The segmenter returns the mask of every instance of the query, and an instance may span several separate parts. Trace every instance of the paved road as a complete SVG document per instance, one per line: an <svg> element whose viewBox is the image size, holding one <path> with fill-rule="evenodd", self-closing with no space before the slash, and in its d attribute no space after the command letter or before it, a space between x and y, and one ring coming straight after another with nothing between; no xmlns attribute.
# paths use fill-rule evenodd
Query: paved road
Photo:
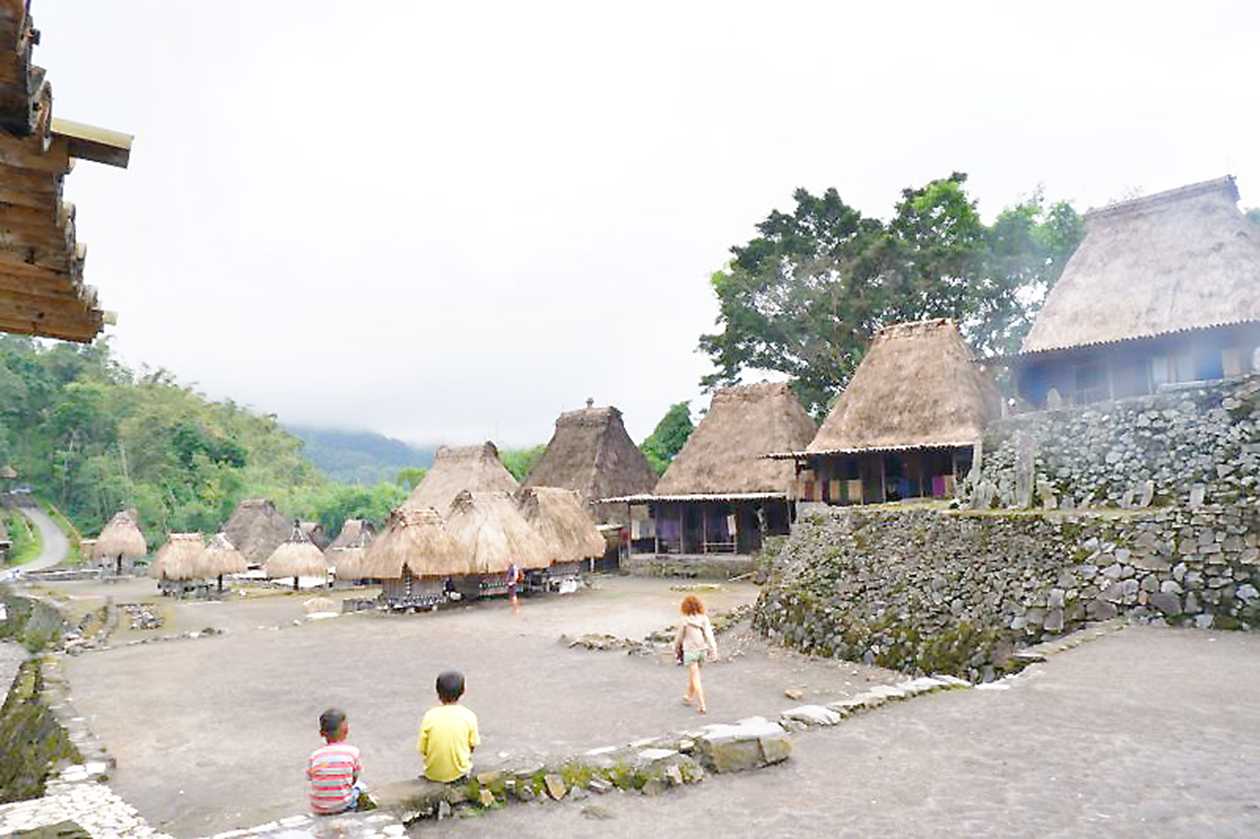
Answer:
<svg viewBox="0 0 1260 839"><path fill-rule="evenodd" d="M1256 836L1260 818L1260 794L1255 783L1260 756L1260 634L1134 627L1085 645L1026 671L1007 690L959 691L926 696L844 722L837 728L799 735L795 756L782 767L735 777L711 778L700 786L650 799L619 794L561 805L518 805L482 818L419 826L414 835L534 837L657 837L675 835L785 837L913 835L1055 836Z"/></svg>
<svg viewBox="0 0 1260 839"><path fill-rule="evenodd" d="M21 566L23 573L42 570L56 566L67 557L69 550L68 540L64 533L46 513L36 508L18 508L39 530L42 538L42 552L38 558Z"/></svg>

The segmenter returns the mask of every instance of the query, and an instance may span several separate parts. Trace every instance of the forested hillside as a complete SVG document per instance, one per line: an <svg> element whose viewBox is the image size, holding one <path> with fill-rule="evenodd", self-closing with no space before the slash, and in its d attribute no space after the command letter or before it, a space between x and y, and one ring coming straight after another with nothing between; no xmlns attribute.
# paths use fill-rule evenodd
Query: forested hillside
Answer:
<svg viewBox="0 0 1260 839"><path fill-rule="evenodd" d="M403 469L428 468L433 462L435 448L415 447L404 442L374 432L331 429L286 425L285 429L303 441L305 456L327 475L335 480L349 483L372 484L384 481L394 482Z"/></svg>
<svg viewBox="0 0 1260 839"><path fill-rule="evenodd" d="M14 464L22 480L59 506L86 535L94 534L120 507L135 506L151 545L160 544L168 531L216 531L242 497L270 497L286 515L318 519L335 532L347 516L381 519L406 496L402 487L387 482L368 487L343 485L327 479L302 454L302 442L279 426L274 416L264 416L227 401L214 403L179 382L166 370L133 372L114 359L105 341L87 347L59 343L46 346L25 338L0 334L0 461Z"/></svg>

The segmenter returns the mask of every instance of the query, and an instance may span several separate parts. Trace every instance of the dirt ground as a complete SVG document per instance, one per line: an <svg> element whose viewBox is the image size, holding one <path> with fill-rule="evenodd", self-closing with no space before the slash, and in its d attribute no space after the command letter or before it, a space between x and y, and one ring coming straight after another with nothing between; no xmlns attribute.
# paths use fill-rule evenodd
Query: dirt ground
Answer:
<svg viewBox="0 0 1260 839"><path fill-rule="evenodd" d="M615 793L581 802L521 805L482 817L413 827L413 835L495 836L548 839L591 836L648 837L675 835L792 837L908 835L1070 837L1255 836L1260 822L1260 797L1256 785L1260 743L1260 635L1132 627L1062 654L1023 672L1006 690L953 691L894 704L831 729L798 735L793 757L780 767L749 774L708 779L701 785L653 798Z"/></svg>
<svg viewBox="0 0 1260 839"><path fill-rule="evenodd" d="M681 592L670 590L677 581L598 576L592 591L527 599L518 618L501 599L432 614L396 615L365 613L292 626L307 595L250 596L216 604L163 604L169 618L161 633L212 626L230 629L225 637L118 648L67 660L74 704L119 759L111 785L157 827L180 836L205 834L256 824L304 810L304 759L318 743L316 717L329 704L348 711L352 743L362 748L368 786L412 776L420 770L414 744L420 714L433 702L433 677L448 666L464 670L468 680L466 704L480 715L485 756L559 755L695 727L698 721L731 720L786 708L785 687L802 688L806 700L830 701L897 678L896 674L846 663L812 660L766 646L749 633L737 631L719 639L725 658L705 669L710 715L704 719L678 701L686 681L669 656L647 657L567 648L557 637L598 631L637 639L674 621ZM119 602L153 592L151 580L109 586L74 583L55 587L80 605L109 593ZM723 611L756 599L754 586L726 583L721 591L701 593L712 611Z"/></svg>

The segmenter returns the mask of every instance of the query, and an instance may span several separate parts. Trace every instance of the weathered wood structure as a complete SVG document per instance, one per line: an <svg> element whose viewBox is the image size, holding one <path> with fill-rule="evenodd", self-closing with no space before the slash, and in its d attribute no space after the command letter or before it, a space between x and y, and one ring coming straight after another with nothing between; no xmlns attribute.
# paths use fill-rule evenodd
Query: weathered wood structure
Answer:
<svg viewBox="0 0 1260 839"><path fill-rule="evenodd" d="M1260 226L1246 218L1237 207L1239 192L1230 176L1108 206L1085 214L1086 234L1045 303L1012 365L1020 398L1034 409L1074 406L1149 394L1167 385L1243 375L1258 370L1257 350L1260 346Z"/></svg>
<svg viewBox="0 0 1260 839"><path fill-rule="evenodd" d="M533 575L532 586L547 589L569 588L571 583L576 583L584 561L593 562L605 554L606 542L582 497L574 490L550 487L524 487L518 494L516 499L522 515L539 535L550 554L550 564L545 570Z"/></svg>
<svg viewBox="0 0 1260 839"><path fill-rule="evenodd" d="M468 552L460 549L447 531L442 517L432 508L403 506L391 513L384 530L371 541L354 567L347 569L347 573L358 577L382 580L382 601L392 609L432 609L445 601L449 590L454 588L447 581L475 574Z"/></svg>
<svg viewBox="0 0 1260 839"><path fill-rule="evenodd" d="M889 326L876 333L864 358L813 440L804 450L772 454L774 459L795 461L797 471L791 494L794 500L839 505L877 503L913 498L952 497L958 481L965 477L986 424L1000 414L1000 397L991 376L977 364L954 322L943 318Z"/></svg>
<svg viewBox="0 0 1260 839"><path fill-rule="evenodd" d="M301 577L320 578L327 584L329 567L323 553L310 540L303 531L299 522L295 521L293 525L288 539L277 547L263 565L263 571L269 579L293 578L293 590L298 591Z"/></svg>
<svg viewBox="0 0 1260 839"><path fill-rule="evenodd" d="M751 554L760 549L764 535L787 534L795 513L789 491L795 475L792 463L767 459L769 452L803 450L818 429L789 387L781 382L730 387L715 392L710 409L651 493L604 499L609 502L630 504L630 555L661 554L700 555L712 553Z"/></svg>
<svg viewBox="0 0 1260 839"><path fill-rule="evenodd" d="M91 558L94 564L102 569L106 574L121 575L134 573L136 561L146 556L148 552L146 540L137 523L138 515L135 509L127 509L119 512L107 523L92 546Z"/></svg>
<svg viewBox="0 0 1260 839"><path fill-rule="evenodd" d="M149 575L157 579L158 587L162 594L178 597L193 596L206 596L209 592L209 583L206 577L204 560L205 544L201 532L188 533L168 533L168 541L159 548L149 569Z"/></svg>
<svg viewBox="0 0 1260 839"><path fill-rule="evenodd" d="M90 343L114 317L102 309L95 290L82 281L87 248L76 239L75 206L63 200L63 181L77 158L125 168L128 164L132 140L130 136L52 117L52 92L44 69L32 64L33 49L40 39L29 12L29 0L0 0L0 331Z"/></svg>

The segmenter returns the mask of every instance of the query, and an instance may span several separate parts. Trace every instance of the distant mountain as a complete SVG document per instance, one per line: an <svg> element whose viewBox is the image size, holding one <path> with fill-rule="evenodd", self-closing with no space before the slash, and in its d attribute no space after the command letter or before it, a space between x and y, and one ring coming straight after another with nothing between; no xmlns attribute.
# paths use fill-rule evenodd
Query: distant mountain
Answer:
<svg viewBox="0 0 1260 839"><path fill-rule="evenodd" d="M285 426L286 430L304 442L304 456L332 479L344 482L370 485L382 481L393 481L400 469L408 467L428 467L433 463L435 449L419 447L373 432L294 426Z"/></svg>

